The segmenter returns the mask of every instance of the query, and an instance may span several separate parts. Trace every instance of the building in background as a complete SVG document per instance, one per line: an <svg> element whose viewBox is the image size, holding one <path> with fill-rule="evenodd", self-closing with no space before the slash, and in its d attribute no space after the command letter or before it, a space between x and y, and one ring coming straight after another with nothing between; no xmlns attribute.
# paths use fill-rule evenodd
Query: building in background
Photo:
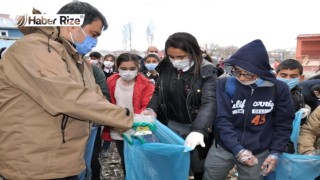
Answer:
<svg viewBox="0 0 320 180"><path fill-rule="evenodd" d="M15 20L10 18L9 15L5 14L0 14L0 48L4 47L8 47L12 45L15 41L23 36L23 35L16 25Z"/></svg>
<svg viewBox="0 0 320 180"><path fill-rule="evenodd" d="M296 55L296 59L300 61L302 64L304 68L304 72L313 74L314 73L319 73L320 69L320 34L299 34L297 38Z"/></svg>

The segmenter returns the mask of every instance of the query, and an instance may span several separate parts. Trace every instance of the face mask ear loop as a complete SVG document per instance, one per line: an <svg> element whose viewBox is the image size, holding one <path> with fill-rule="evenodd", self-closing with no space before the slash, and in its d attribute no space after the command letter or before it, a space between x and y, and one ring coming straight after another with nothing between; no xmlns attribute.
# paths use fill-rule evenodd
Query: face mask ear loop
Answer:
<svg viewBox="0 0 320 180"><path fill-rule="evenodd" d="M71 31L69 31L70 37L73 43L74 43L73 37Z"/></svg>
<svg viewBox="0 0 320 180"><path fill-rule="evenodd" d="M86 38L86 36L87 36L82 27L80 27L82 31Z"/></svg>

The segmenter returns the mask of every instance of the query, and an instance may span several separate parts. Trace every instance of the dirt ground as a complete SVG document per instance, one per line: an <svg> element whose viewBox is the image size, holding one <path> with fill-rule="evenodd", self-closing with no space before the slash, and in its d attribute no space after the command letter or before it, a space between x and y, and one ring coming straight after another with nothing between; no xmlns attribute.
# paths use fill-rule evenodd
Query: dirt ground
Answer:
<svg viewBox="0 0 320 180"><path fill-rule="evenodd" d="M116 147L114 143L111 143L111 144L108 150L109 156L106 158L100 159L101 166L102 166L101 170L102 176L101 180L124 180L124 177L121 165L121 162L120 157L117 151ZM231 170L227 180L235 180L237 179L236 175L236 171L235 168L232 170Z"/></svg>

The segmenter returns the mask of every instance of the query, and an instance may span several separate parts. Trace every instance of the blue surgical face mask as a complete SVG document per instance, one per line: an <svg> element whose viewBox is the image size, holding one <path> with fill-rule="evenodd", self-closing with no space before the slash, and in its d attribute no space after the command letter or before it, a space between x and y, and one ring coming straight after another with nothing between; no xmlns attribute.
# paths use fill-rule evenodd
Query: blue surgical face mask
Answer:
<svg viewBox="0 0 320 180"><path fill-rule="evenodd" d="M154 71L158 64L156 63L151 63L149 64L145 64L145 67L150 71Z"/></svg>
<svg viewBox="0 0 320 180"><path fill-rule="evenodd" d="M74 41L71 32L70 33L71 38L76 47L77 50L79 54L84 55L91 51L93 47L95 47L97 43L97 39L94 38L90 36L86 35L82 28L81 29L82 31L85 36L85 40L84 38L83 42L79 43Z"/></svg>
<svg viewBox="0 0 320 180"><path fill-rule="evenodd" d="M290 90L296 86L299 82L299 77L295 78L288 79L284 78L280 78L278 77L277 79L284 82L289 86Z"/></svg>

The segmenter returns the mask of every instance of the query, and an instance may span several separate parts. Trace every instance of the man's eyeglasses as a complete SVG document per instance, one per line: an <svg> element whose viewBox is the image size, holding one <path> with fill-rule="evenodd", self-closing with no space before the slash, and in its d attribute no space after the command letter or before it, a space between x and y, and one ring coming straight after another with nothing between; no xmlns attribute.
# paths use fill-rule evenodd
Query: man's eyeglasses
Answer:
<svg viewBox="0 0 320 180"><path fill-rule="evenodd" d="M149 53L158 53L158 51L149 51Z"/></svg>
<svg viewBox="0 0 320 180"><path fill-rule="evenodd" d="M230 73L234 76L239 77L243 76L244 77L247 79L253 79L256 75L249 73L243 73L238 69L233 68Z"/></svg>

